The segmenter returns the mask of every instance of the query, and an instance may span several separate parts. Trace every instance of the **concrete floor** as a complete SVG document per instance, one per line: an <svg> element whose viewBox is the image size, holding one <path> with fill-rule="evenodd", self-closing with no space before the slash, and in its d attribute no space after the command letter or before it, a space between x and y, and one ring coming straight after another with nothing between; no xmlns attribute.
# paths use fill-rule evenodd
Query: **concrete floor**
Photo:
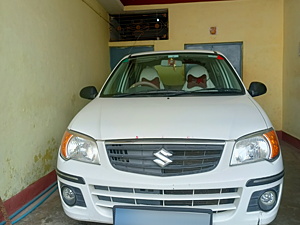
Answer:
<svg viewBox="0 0 300 225"><path fill-rule="evenodd" d="M281 143L281 144L285 167L285 176L283 196L279 212L276 219L270 225L300 225L300 150L284 142ZM57 189L46 201L31 213L16 224L21 225L61 225L65 224L72 225L95 225L95 223L91 223L76 221L67 217L63 211L58 193Z"/></svg>

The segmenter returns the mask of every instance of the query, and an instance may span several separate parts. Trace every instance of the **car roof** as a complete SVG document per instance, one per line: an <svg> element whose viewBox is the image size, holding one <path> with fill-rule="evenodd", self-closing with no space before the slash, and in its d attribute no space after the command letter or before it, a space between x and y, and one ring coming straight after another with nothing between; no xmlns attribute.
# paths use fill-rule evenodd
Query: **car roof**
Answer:
<svg viewBox="0 0 300 225"><path fill-rule="evenodd" d="M153 51L145 52L135 53L128 55L128 57L132 57L148 55L161 54L165 54L188 53L199 53L216 54L224 56L223 55L223 54L219 52L215 51L205 50L179 50L175 51L173 50L171 51Z"/></svg>

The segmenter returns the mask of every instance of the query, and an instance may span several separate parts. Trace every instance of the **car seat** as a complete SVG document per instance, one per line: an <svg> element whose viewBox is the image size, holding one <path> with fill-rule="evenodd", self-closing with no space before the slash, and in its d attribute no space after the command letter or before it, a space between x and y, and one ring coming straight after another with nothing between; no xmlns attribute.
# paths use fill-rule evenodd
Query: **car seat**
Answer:
<svg viewBox="0 0 300 225"><path fill-rule="evenodd" d="M164 86L160 79L157 70L151 67L147 67L143 69L140 75L140 81L148 82L153 84L160 88L160 89L164 89Z"/></svg>
<svg viewBox="0 0 300 225"><path fill-rule="evenodd" d="M182 90L190 91L199 90L205 88L213 88L215 87L211 80L210 81L209 75L205 67L198 65L196 66L195 66L190 69L189 70L186 75L186 80L183 86Z"/></svg>

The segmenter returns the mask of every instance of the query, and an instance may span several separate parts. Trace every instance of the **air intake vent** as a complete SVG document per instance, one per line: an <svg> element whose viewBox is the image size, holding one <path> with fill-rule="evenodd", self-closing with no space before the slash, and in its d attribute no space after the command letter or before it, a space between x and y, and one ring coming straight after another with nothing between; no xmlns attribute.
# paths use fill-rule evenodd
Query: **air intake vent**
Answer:
<svg viewBox="0 0 300 225"><path fill-rule="evenodd" d="M110 15L110 25L111 23L110 32L110 41L114 42L117 41L126 41L149 40L164 40L168 39L168 10L156 12L154 13L132 14L128 14Z"/></svg>

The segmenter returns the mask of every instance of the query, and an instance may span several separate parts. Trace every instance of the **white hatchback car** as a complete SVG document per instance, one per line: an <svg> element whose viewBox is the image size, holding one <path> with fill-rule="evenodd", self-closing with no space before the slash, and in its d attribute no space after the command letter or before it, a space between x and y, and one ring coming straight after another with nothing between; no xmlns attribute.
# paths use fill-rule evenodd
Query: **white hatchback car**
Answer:
<svg viewBox="0 0 300 225"><path fill-rule="evenodd" d="M247 91L233 67L221 53L210 51L165 51L133 54L123 58L112 72L99 93L94 86L83 88L80 93L81 97L93 100L77 114L66 130L59 151L57 165L58 185L64 211L69 217L79 220L106 223L113 223L113 209L115 205L142 207L174 207L190 209L207 209L212 212L214 225L248 225L267 224L275 219L281 198L284 173L284 169L278 139L270 121L265 113L252 97L266 93L266 86L258 82L253 82Z"/></svg>

